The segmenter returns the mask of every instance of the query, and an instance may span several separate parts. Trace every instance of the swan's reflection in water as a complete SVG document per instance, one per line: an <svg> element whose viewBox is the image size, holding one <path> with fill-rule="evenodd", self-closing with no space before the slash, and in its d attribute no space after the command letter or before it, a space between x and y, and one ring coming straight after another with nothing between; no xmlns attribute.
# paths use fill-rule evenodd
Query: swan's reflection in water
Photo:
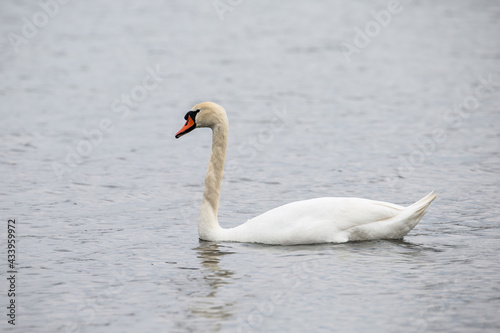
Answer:
<svg viewBox="0 0 500 333"><path fill-rule="evenodd" d="M194 249L197 253L197 257L201 260L201 273L203 281L200 292L197 297L193 301L194 306L190 309L192 314L207 325L207 318L211 324L209 331L219 331L222 327L222 323L234 316L233 312L235 303L231 301L230 294L229 298L221 294L221 290L226 285L230 284L234 272L220 268L219 264L222 256L235 253L227 250L224 245L219 245L215 243L200 241L200 246Z"/></svg>

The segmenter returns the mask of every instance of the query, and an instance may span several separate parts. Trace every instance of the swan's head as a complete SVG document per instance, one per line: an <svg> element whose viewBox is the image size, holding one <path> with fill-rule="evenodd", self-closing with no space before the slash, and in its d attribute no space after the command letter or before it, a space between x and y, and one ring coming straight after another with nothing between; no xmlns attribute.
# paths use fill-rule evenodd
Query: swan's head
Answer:
<svg viewBox="0 0 500 333"><path fill-rule="evenodd" d="M211 102L206 102L195 105L189 112L187 112L184 118L186 122L179 132L174 136L178 138L190 132L196 128L204 127L208 127L213 129L219 125L227 125L228 122L226 112L221 106L215 103Z"/></svg>

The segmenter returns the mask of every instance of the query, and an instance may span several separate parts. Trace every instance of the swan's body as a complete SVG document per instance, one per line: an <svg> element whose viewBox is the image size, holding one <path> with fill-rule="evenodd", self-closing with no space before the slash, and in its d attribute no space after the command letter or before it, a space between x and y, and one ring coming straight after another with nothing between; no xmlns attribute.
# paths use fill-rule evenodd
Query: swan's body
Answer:
<svg viewBox="0 0 500 333"><path fill-rule="evenodd" d="M176 134L177 138L199 127L209 127L213 130L212 151L205 180L205 187L198 224L199 239L211 241L228 241L286 245L299 244L329 243L381 239L401 239L420 221L436 194L431 193L412 205L405 207L389 203L357 198L345 198L327 197L295 202L278 207L260 215L235 228L225 229L220 227L217 217L228 135L228 122L225 110L215 103L208 102L195 105L192 110L186 114L186 125Z"/></svg>

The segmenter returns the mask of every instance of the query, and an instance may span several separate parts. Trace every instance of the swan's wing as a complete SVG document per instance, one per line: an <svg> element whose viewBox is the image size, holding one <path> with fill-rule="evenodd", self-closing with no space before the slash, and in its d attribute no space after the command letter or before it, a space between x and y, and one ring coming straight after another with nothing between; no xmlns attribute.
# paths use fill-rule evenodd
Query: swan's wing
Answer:
<svg viewBox="0 0 500 333"><path fill-rule="evenodd" d="M258 216L235 228L227 229L230 237L246 241L258 240L263 243L274 244L337 242L347 241L346 230L366 224L391 218L400 213L405 207L384 202L355 198L319 198L310 200L298 201L278 207Z"/></svg>
<svg viewBox="0 0 500 333"><path fill-rule="evenodd" d="M282 227L298 224L303 224L305 220L328 221L336 226L339 231L353 227L378 221L391 218L400 213L405 207L385 202L356 198L342 198L328 197L294 202L278 207L254 218L249 221L254 223L273 224Z"/></svg>

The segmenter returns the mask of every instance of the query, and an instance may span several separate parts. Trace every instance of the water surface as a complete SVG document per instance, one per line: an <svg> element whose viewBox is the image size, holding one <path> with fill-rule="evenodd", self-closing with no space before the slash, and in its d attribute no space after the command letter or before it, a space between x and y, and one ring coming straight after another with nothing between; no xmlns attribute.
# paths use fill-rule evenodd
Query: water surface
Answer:
<svg viewBox="0 0 500 333"><path fill-rule="evenodd" d="M497 332L500 327L499 213L500 53L500 5L494 1L403 1L386 26L372 32L367 44L347 58L342 44L356 45L357 31L375 23L373 14L388 9L388 1L289 1L285 2L245 1L220 14L210 2L161 1L129 2L72 1L55 8L45 25L38 2L4 1L1 6L0 110L3 127L0 138L1 205L3 219L17 218L18 266L17 326L11 328L2 312L1 331L13 332ZM224 228L237 225L258 214L291 201L324 196L356 196L409 205L434 189L440 193L423 220L404 240L285 247L250 244L199 242L196 223L211 139L209 130L198 130L176 141L174 136L191 106L207 99L224 105L230 119L230 137L219 219ZM9 33L23 36L23 17L32 23L34 14L40 27L14 48ZM1 301L5 313L7 283L2 268ZM0 229L1 242L6 241L6 227Z"/></svg>

